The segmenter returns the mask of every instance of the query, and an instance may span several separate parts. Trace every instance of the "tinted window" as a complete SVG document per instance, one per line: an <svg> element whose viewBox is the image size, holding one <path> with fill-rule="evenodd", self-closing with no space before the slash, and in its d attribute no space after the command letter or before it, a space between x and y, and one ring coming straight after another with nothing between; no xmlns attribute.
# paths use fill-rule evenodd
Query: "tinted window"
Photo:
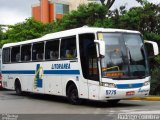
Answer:
<svg viewBox="0 0 160 120"><path fill-rule="evenodd" d="M2 58L2 62L5 63L9 63L10 61L10 48L5 48L3 49Z"/></svg>
<svg viewBox="0 0 160 120"><path fill-rule="evenodd" d="M46 42L46 46L45 50L46 48L45 53L46 51L45 55L45 59L51 60L56 59L58 59L59 55L59 40L54 40L52 41L48 41Z"/></svg>
<svg viewBox="0 0 160 120"><path fill-rule="evenodd" d="M95 37L94 34L81 34L83 35L79 35L79 41L80 49L80 53L81 65L84 78L97 81L99 80L98 64L98 62L96 48L95 43L94 45L94 41Z"/></svg>
<svg viewBox="0 0 160 120"><path fill-rule="evenodd" d="M61 50L60 54L62 59L73 59L77 57L76 42L76 37L75 36L73 37L63 38L61 41Z"/></svg>
<svg viewBox="0 0 160 120"><path fill-rule="evenodd" d="M31 45L29 44L27 45L23 45L21 48L21 61L25 61L23 62L27 61L30 61L31 59Z"/></svg>
<svg viewBox="0 0 160 120"><path fill-rule="evenodd" d="M12 47L11 52L11 62L19 62L20 60L20 46L15 46L17 47Z"/></svg>
<svg viewBox="0 0 160 120"><path fill-rule="evenodd" d="M44 43L40 42L42 43L35 43L33 44L32 53L32 58L33 62L35 60L38 61L36 60L40 61L43 60L44 52Z"/></svg>

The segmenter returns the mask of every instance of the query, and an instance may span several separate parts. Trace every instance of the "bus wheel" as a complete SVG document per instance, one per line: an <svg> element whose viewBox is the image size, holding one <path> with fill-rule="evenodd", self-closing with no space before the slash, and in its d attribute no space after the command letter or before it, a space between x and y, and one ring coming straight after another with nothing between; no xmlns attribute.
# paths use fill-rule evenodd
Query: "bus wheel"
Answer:
<svg viewBox="0 0 160 120"><path fill-rule="evenodd" d="M111 105L116 105L120 100L121 99L117 99L115 100L108 100L108 104Z"/></svg>
<svg viewBox="0 0 160 120"><path fill-rule="evenodd" d="M16 80L15 85L15 90L17 95L22 95L21 85L19 81L20 80Z"/></svg>
<svg viewBox="0 0 160 120"><path fill-rule="evenodd" d="M69 86L67 92L67 96L70 103L76 105L80 104L82 100L80 99L79 99L78 95L78 91L75 85L73 84Z"/></svg>

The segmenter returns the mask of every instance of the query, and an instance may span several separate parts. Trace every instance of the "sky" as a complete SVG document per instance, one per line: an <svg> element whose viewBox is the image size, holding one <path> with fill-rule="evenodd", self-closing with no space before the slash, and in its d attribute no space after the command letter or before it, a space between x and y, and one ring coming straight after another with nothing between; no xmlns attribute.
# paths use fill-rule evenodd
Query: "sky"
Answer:
<svg viewBox="0 0 160 120"><path fill-rule="evenodd" d="M31 17L32 15L31 8L32 4L39 3L39 0L0 0L0 24L8 25L12 25L17 23L25 21L25 19ZM128 8L135 6L137 6L141 5L134 0L115 0L117 1L113 4L112 9L117 8L122 5L126 5L127 9ZM149 0L147 1L152 2L156 4L160 3L160 0Z"/></svg>

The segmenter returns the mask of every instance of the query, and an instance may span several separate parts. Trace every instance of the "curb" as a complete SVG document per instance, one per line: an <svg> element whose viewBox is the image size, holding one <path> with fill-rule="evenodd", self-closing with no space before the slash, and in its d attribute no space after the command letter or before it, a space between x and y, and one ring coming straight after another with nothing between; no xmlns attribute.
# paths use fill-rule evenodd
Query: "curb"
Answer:
<svg viewBox="0 0 160 120"><path fill-rule="evenodd" d="M160 101L160 97L152 96L148 96L150 97L139 98L141 97L128 98L127 100L140 100L153 101Z"/></svg>

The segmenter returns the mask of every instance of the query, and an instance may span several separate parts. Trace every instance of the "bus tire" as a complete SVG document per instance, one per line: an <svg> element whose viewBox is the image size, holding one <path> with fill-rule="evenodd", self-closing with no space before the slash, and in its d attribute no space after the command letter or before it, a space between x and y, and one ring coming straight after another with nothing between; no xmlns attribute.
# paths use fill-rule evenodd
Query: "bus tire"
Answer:
<svg viewBox="0 0 160 120"><path fill-rule="evenodd" d="M16 80L15 85L15 90L17 95L21 96L22 94L21 84L19 80Z"/></svg>
<svg viewBox="0 0 160 120"><path fill-rule="evenodd" d="M112 106L118 104L118 103L120 100L121 99L118 99L114 100L108 100L108 104Z"/></svg>
<svg viewBox="0 0 160 120"><path fill-rule="evenodd" d="M71 104L76 105L81 104L81 101L83 101L79 98L78 93L77 87L73 84L72 84L68 87L67 91L67 95L68 99Z"/></svg>

